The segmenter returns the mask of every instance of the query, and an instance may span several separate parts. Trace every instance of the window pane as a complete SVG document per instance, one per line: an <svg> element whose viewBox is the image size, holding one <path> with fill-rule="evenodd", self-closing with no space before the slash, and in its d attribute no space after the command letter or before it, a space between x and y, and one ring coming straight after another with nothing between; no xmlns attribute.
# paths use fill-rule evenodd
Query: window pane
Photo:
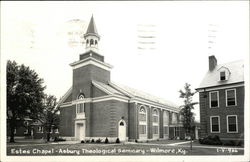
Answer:
<svg viewBox="0 0 250 162"><path fill-rule="evenodd" d="M219 121L218 117L212 117L212 132L218 132L219 130Z"/></svg>
<svg viewBox="0 0 250 162"><path fill-rule="evenodd" d="M158 126L153 126L153 134L158 134Z"/></svg>
<svg viewBox="0 0 250 162"><path fill-rule="evenodd" d="M153 121L154 123L158 123L158 116L153 116Z"/></svg>
<svg viewBox="0 0 250 162"><path fill-rule="evenodd" d="M168 131L168 127L164 127L164 134L169 134Z"/></svg>
<svg viewBox="0 0 250 162"><path fill-rule="evenodd" d="M237 128L236 123L236 117L234 116L229 116L228 119L228 126L229 130L227 131L232 132L236 132L237 130L236 126Z"/></svg>
<svg viewBox="0 0 250 162"><path fill-rule="evenodd" d="M163 119L164 125L169 125L169 113L165 111L164 110Z"/></svg>
<svg viewBox="0 0 250 162"><path fill-rule="evenodd" d="M236 105L235 98L235 91L233 90L228 90L227 93L227 105L229 106Z"/></svg>
<svg viewBox="0 0 250 162"><path fill-rule="evenodd" d="M146 114L139 114L139 120L142 121L146 121Z"/></svg>
<svg viewBox="0 0 250 162"><path fill-rule="evenodd" d="M211 100L210 98L211 103L211 107L218 107L218 97L217 99L218 92L212 92L210 96L211 96Z"/></svg>
<svg viewBox="0 0 250 162"><path fill-rule="evenodd" d="M223 72L220 72L220 80L225 80L226 78L224 70Z"/></svg>
<svg viewBox="0 0 250 162"><path fill-rule="evenodd" d="M139 134L146 134L146 125L139 125Z"/></svg>

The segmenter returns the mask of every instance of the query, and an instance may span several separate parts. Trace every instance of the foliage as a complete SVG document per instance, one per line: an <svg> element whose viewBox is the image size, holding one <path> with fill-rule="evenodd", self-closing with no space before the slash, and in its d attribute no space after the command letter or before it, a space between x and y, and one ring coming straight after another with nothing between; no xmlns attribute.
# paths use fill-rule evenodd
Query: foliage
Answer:
<svg viewBox="0 0 250 162"><path fill-rule="evenodd" d="M102 140L100 138L96 140L96 143L101 143Z"/></svg>
<svg viewBox="0 0 250 162"><path fill-rule="evenodd" d="M57 137L55 137L54 140L54 142L67 141L65 139Z"/></svg>
<svg viewBox="0 0 250 162"><path fill-rule="evenodd" d="M181 110L180 113L183 117L182 119L183 127L185 128L186 132L190 132L194 122L194 113L191 111L194 109L194 105L198 103L196 102L192 102L192 99L193 95L197 92L192 92L190 88L191 85L187 83L186 83L184 87L184 92L183 90L179 90L180 94L180 98L183 98L184 100L184 105L181 106Z"/></svg>
<svg viewBox="0 0 250 162"><path fill-rule="evenodd" d="M116 143L120 143L120 141L118 137L116 140Z"/></svg>
<svg viewBox="0 0 250 162"><path fill-rule="evenodd" d="M39 78L38 74L35 71L24 65L19 65L14 61L7 60L7 65L7 118L10 129L10 142L14 142L14 129L18 127L23 126L20 121L24 121L25 118L38 119L38 114L43 112L43 105L42 101L44 97L44 92L45 86L43 86L43 79Z"/></svg>
<svg viewBox="0 0 250 162"><path fill-rule="evenodd" d="M85 141L83 140L81 140L81 143L85 143Z"/></svg>
<svg viewBox="0 0 250 162"><path fill-rule="evenodd" d="M94 143L96 141L93 139L92 138L91 143Z"/></svg>
<svg viewBox="0 0 250 162"><path fill-rule="evenodd" d="M109 143L109 141L107 137L106 136L105 143Z"/></svg>
<svg viewBox="0 0 250 162"><path fill-rule="evenodd" d="M202 139L199 139L199 143L201 144L214 145L222 145L222 143L218 135L210 135Z"/></svg>

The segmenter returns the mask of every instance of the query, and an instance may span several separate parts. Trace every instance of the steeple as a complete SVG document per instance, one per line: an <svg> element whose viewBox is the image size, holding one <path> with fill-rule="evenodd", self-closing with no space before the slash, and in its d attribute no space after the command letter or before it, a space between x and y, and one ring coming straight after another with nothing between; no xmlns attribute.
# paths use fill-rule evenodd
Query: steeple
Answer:
<svg viewBox="0 0 250 162"><path fill-rule="evenodd" d="M100 38L100 37L97 31L97 28L96 28L94 20L93 15L92 16L87 29L86 34L84 34L84 37L86 41L86 52L90 50L97 52L98 52L98 45Z"/></svg>

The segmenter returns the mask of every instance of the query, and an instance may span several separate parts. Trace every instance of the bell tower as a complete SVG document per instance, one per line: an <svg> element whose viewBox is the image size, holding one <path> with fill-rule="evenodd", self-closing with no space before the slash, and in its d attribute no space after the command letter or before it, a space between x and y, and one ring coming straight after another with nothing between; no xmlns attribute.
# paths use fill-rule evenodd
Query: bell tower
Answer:
<svg viewBox="0 0 250 162"><path fill-rule="evenodd" d="M79 60L72 63L70 65L73 69L73 77L72 96L73 100L78 98L79 94L83 93L85 98L89 98L93 97L92 94L92 81L98 81L107 84L110 80L110 72L112 68L112 65L105 63L103 55L99 54L98 49L98 45L100 38L99 34L97 33L97 29L95 25L94 19L92 14L86 33L85 32L84 37L86 41L86 51L83 53L79 55Z"/></svg>
<svg viewBox="0 0 250 162"><path fill-rule="evenodd" d="M86 52L90 51L91 50L95 52L98 52L98 46L100 38L100 37L97 31L97 28L96 28L94 20L93 15L92 16L89 24L85 35L84 36L84 37L86 41Z"/></svg>

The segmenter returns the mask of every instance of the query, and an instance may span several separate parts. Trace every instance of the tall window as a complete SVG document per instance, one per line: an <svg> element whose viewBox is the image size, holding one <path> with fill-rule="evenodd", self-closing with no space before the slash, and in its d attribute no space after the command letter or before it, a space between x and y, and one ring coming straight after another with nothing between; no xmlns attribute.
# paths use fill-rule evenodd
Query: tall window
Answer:
<svg viewBox="0 0 250 162"><path fill-rule="evenodd" d="M226 106L235 106L236 104L236 90L234 89L228 89L230 90L226 90Z"/></svg>
<svg viewBox="0 0 250 162"><path fill-rule="evenodd" d="M76 113L79 114L84 113L84 103L80 103L78 104L77 105L77 109ZM85 98L84 97L83 95L79 95L78 99L80 100Z"/></svg>
<svg viewBox="0 0 250 162"><path fill-rule="evenodd" d="M219 106L219 92L217 91L213 91L215 92L210 92L209 94L210 104L210 108L220 107Z"/></svg>
<svg viewBox="0 0 250 162"><path fill-rule="evenodd" d="M145 136L146 136L147 132L147 114L146 109L143 105L141 108L140 106L139 113L139 134Z"/></svg>
<svg viewBox="0 0 250 162"><path fill-rule="evenodd" d="M211 116L210 119L210 123L211 133L219 133L220 131L220 120L219 116Z"/></svg>
<svg viewBox="0 0 250 162"><path fill-rule="evenodd" d="M153 135L159 135L159 111L156 109L154 109L152 114L153 116Z"/></svg>
<svg viewBox="0 0 250 162"><path fill-rule="evenodd" d="M227 132L230 133L237 133L238 132L238 128L237 117L236 115L228 115L227 118Z"/></svg>
<svg viewBox="0 0 250 162"><path fill-rule="evenodd" d="M168 135L169 133L169 126L168 128L169 122L169 112L168 111L164 111L163 114L163 129L164 135Z"/></svg>

